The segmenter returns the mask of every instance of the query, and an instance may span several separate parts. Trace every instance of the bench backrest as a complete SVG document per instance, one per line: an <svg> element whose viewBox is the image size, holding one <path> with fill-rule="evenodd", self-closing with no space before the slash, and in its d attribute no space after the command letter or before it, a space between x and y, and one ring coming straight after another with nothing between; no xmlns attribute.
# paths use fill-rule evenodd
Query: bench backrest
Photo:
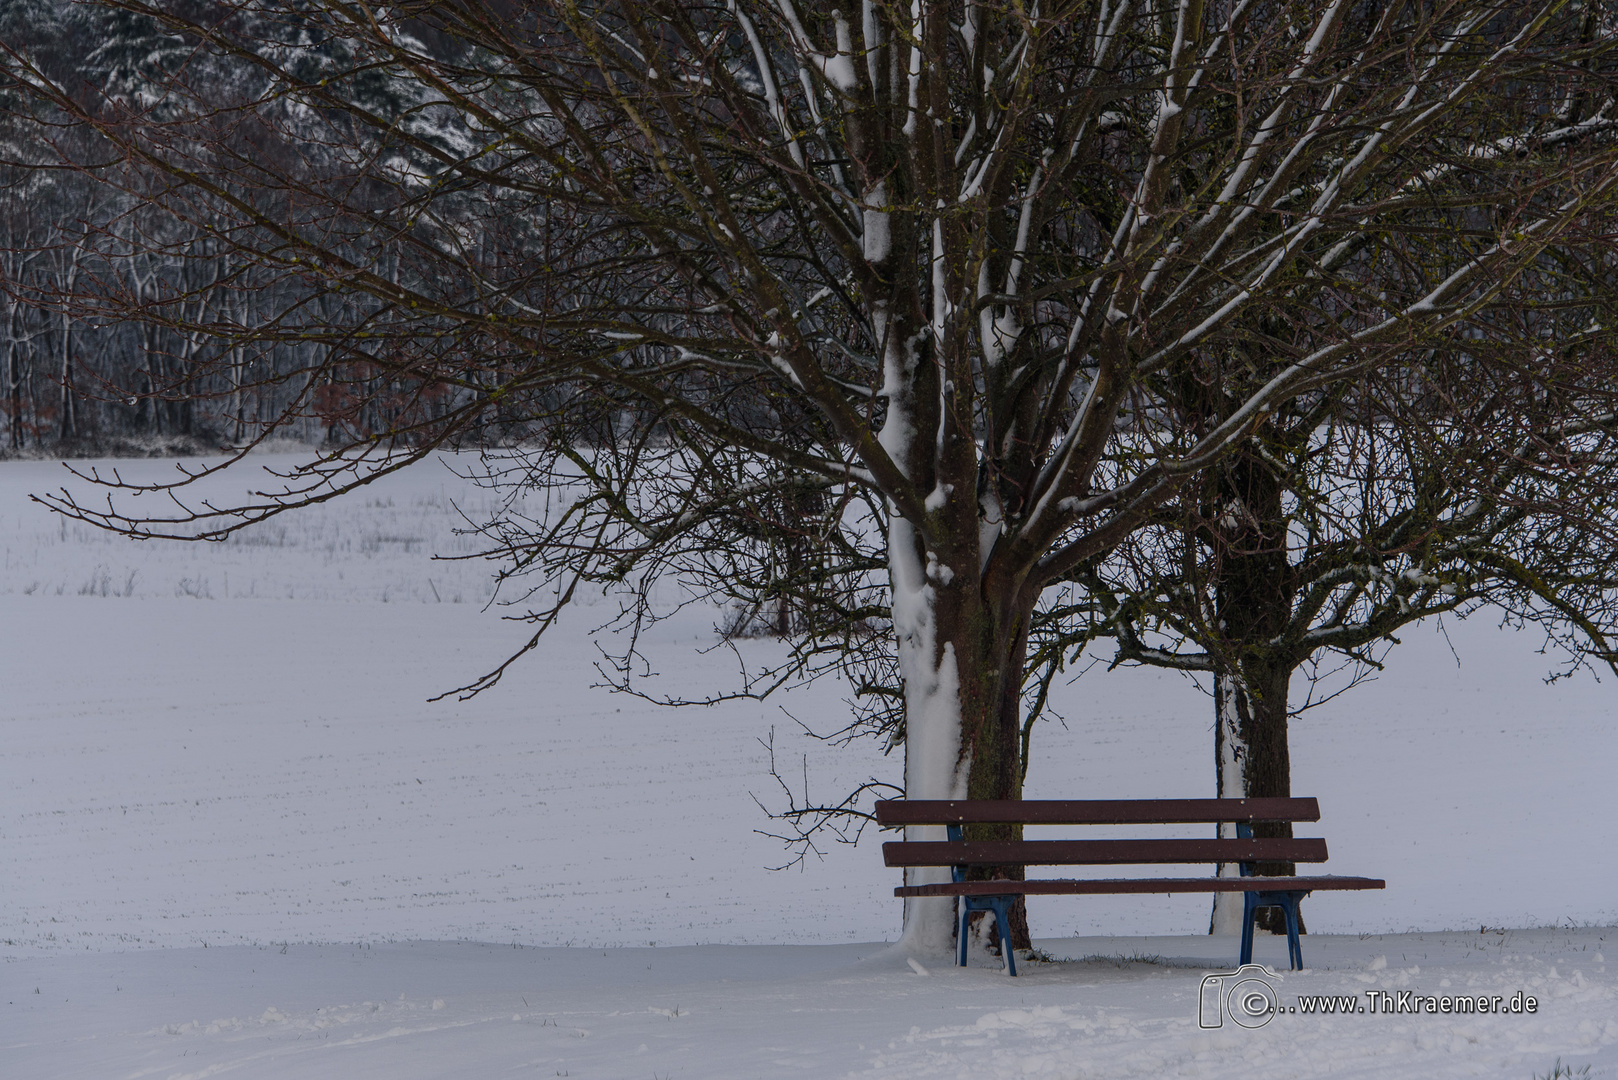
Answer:
<svg viewBox="0 0 1618 1080"><path fill-rule="evenodd" d="M1325 862L1328 857L1324 839L1247 838L1211 839L1164 839L886 842L882 846L887 866L1003 865L1103 865L1276 862Z"/></svg>
<svg viewBox="0 0 1618 1080"><path fill-rule="evenodd" d="M1241 863L1246 874L1254 862L1325 862L1328 857L1323 838L1252 838L1252 822L1318 821L1319 809L1315 798L1257 798L1247 799L1087 800L889 800L876 803L876 818L881 825L948 825L949 841L893 841L882 844L885 864L894 867L996 865L1095 865ZM1237 838L1045 840L962 840L962 824L1091 825L1236 823Z"/></svg>
<svg viewBox="0 0 1618 1080"><path fill-rule="evenodd" d="M1313 822L1321 818L1316 798L1089 800L886 800L875 803L876 820L882 826L987 824L1062 825L1289 822Z"/></svg>

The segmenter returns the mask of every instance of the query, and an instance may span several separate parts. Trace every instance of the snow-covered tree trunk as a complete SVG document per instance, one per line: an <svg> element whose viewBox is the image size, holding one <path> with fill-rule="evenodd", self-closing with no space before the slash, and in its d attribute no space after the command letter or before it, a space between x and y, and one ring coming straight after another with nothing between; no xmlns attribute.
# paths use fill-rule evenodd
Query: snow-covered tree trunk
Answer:
<svg viewBox="0 0 1618 1080"><path fill-rule="evenodd" d="M995 533L984 528L977 501L950 497L957 491L976 491L981 464L975 438L952 404L951 370L971 370L958 353L963 343L948 327L923 321L924 304L902 287L872 309L873 323L883 329L886 412L878 441L909 482L928 493L915 520L895 512L888 521L888 571L892 616L905 704L905 791L909 799L1015 799L1021 792L1019 750L1022 656L1030 600L998 578L1004 572L983 556ZM918 898L906 903L903 939L907 947L928 952L951 948L957 930L951 898ZM882 257L896 230L886 214L866 213L867 254ZM948 867L908 870L907 885L949 881ZM971 825L970 839L1013 838L1019 830ZM937 826L908 828L908 840L945 839L946 829ZM1021 877L1021 867L974 868L974 875ZM1026 921L1018 912L1011 947L1026 947ZM884 193L873 189L866 198L879 206Z"/></svg>
<svg viewBox="0 0 1618 1080"><path fill-rule="evenodd" d="M892 608L905 701L905 790L908 799L1016 799L1021 797L1020 737L1022 675L1026 645L1027 612L997 610L983 598L997 594L976 576L956 570L923 545L910 523L897 518L889 523ZM905 904L903 944L920 952L950 949L957 931L952 898L915 898ZM968 826L968 839L1019 839L1022 831L1017 826ZM1029 945L1025 914L1020 903L1012 914L1012 942L1000 942L1001 947L1025 948ZM949 881L948 867L908 869L906 885ZM905 831L908 840L941 840L947 838L944 826L911 826ZM1022 878L1022 867L980 867L975 872L989 878Z"/></svg>
<svg viewBox="0 0 1618 1080"><path fill-rule="evenodd" d="M1290 679L1290 665L1251 665L1248 674L1220 674L1215 677L1216 750L1216 776L1220 798L1283 797L1291 796L1287 696ZM1240 893L1219 893L1215 895L1210 933L1239 933L1243 901ZM1291 823L1280 822L1253 824L1254 837L1292 837ZM1255 872L1266 875L1291 874L1296 870L1293 863L1258 863ZM1238 864L1220 864L1219 876L1239 876ZM1221 823L1219 836L1234 839L1237 831L1232 823ZM1253 688L1251 667L1263 667L1257 689ZM1272 930L1267 916L1260 914L1260 925Z"/></svg>
<svg viewBox="0 0 1618 1080"><path fill-rule="evenodd" d="M1242 672L1215 675L1216 778L1219 798L1291 797L1288 739L1288 694L1291 664L1259 662L1247 664ZM1210 933L1239 933L1243 901L1240 893L1215 893ZM1293 829L1288 822L1255 822L1252 829L1254 837L1291 838ZM1291 875L1296 869L1290 862L1256 863L1255 872L1264 875ZM1239 876L1238 864L1220 864L1219 876ZM1237 831L1232 823L1221 823L1219 836L1234 838ZM1261 928L1274 929L1266 915L1259 915Z"/></svg>
<svg viewBox="0 0 1618 1080"><path fill-rule="evenodd" d="M1021 798L1020 775L1009 785L989 763L1017 753L1017 743L1004 737L1006 727L998 708L974 709L972 718L962 717L962 704L979 696L962 693L961 663L951 642L934 651L926 640L936 629L925 616L900 633L900 660L905 672L906 735L905 788L909 799ZM951 898L917 898L906 901L903 944L919 951L937 951L950 948L955 936L955 901ZM907 869L905 883L911 885L950 881L948 867ZM968 830L968 839L1003 839L1021 836L1016 827L975 827ZM1012 941L1000 947L1027 948L1026 919L1019 904L1012 915ZM948 832L943 826L914 826L906 828L906 840L944 840ZM988 878L1021 879L1022 867L975 868ZM966 733L976 728L976 739Z"/></svg>
<svg viewBox="0 0 1618 1080"><path fill-rule="evenodd" d="M920 551L914 529L900 518L890 522L890 571L894 625L905 696L905 792L908 799L965 799L971 758L963 751L960 670L952 642L939 639L937 586L929 580L929 568L937 577L937 564ZM954 901L950 898L912 898L905 902L903 943L918 950L933 951L949 948L955 932ZM946 867L919 867L906 870L905 884L918 885L951 880ZM905 831L907 841L946 840L943 826L910 826Z"/></svg>
<svg viewBox="0 0 1618 1080"><path fill-rule="evenodd" d="M1218 798L1246 798L1248 793L1245 772L1248 750L1237 705L1237 677L1216 673L1214 686L1216 783ZM1241 920L1244 904L1241 893L1215 893L1210 928L1212 934L1238 934L1241 930ZM1221 863L1217 870L1220 877L1238 877L1240 872L1239 864ZM1237 838L1235 823L1225 822L1217 826L1220 838Z"/></svg>

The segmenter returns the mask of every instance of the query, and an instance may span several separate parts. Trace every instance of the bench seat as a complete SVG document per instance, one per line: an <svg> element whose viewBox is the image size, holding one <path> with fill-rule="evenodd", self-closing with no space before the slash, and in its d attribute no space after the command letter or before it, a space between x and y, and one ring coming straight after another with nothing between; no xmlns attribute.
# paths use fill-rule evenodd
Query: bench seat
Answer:
<svg viewBox="0 0 1618 1080"><path fill-rule="evenodd" d="M1057 879L965 881L899 887L894 890L895 897L954 896L980 896L1010 894L1155 894L1235 892L1264 892L1383 889L1387 886L1384 880L1359 877L1335 876L1313 876L1275 877L1247 876L1243 877L1149 878L1139 879Z"/></svg>

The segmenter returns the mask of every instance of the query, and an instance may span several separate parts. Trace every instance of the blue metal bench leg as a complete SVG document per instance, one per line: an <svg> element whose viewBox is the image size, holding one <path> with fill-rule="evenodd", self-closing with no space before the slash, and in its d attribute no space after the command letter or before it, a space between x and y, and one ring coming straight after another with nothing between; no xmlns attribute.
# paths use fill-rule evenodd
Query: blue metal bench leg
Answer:
<svg viewBox="0 0 1618 1080"><path fill-rule="evenodd" d="M1258 893L1248 892L1244 894L1244 912L1242 922L1242 932L1239 959L1239 966L1252 963L1252 956L1254 932L1254 921L1258 907L1257 903Z"/></svg>
<svg viewBox="0 0 1618 1080"><path fill-rule="evenodd" d="M1009 904L1015 900L1014 896L1003 895L999 896L968 897L957 897L958 925L958 947L957 966L967 967L969 918L972 911L994 911L1002 944L1002 950L1009 976L1016 975L1014 958L1010 946L1009 915ZM963 838L961 826L957 824L947 826L949 841L958 842ZM965 880L966 866L954 866L952 870L952 882L959 883Z"/></svg>
<svg viewBox="0 0 1618 1080"><path fill-rule="evenodd" d="M1301 891L1245 893L1242 940L1239 964L1248 964L1252 962L1254 927L1257 911L1262 908L1275 907L1282 909L1287 929L1289 963L1291 970L1303 970L1299 929L1298 904L1306 893Z"/></svg>
<svg viewBox="0 0 1618 1080"><path fill-rule="evenodd" d="M1289 960L1292 970L1303 970L1299 932L1298 893L1289 893L1283 906L1288 934Z"/></svg>
<svg viewBox="0 0 1618 1080"><path fill-rule="evenodd" d="M999 932L1002 951L1008 976L1015 977L1016 973L1014 954L1011 944L1009 921L1009 913L1010 897L1001 896L992 899Z"/></svg>
<svg viewBox="0 0 1618 1080"><path fill-rule="evenodd" d="M969 929L969 914L974 911L993 912L1000 935L1005 966L1010 976L1016 976L1014 956L1010 947L1009 906L1014 900L1015 896L983 896L979 897L963 897L959 899L958 948L958 966L967 967L967 945Z"/></svg>

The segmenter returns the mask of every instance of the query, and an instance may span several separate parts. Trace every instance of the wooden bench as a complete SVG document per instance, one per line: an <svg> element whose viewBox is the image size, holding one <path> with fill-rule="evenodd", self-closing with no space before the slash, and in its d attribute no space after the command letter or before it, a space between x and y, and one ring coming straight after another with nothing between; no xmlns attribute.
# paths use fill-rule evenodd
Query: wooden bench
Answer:
<svg viewBox="0 0 1618 1080"><path fill-rule="evenodd" d="M948 826L948 841L896 841L883 843L884 862L891 867L952 867L952 882L897 887L896 897L959 897L959 965L966 966L967 920L973 911L994 911L1008 974L1016 975L1010 942L1009 909L1017 895L1242 892L1245 896L1240 964L1251 963L1255 913L1266 906L1280 908L1285 915L1291 968L1302 969L1298 903L1313 890L1385 888L1384 880L1342 876L1256 876L1253 863L1322 863L1328 858L1324 839L1253 837L1254 822L1308 822L1320 820L1315 798L1252 798L1248 799L878 801L875 816L881 826ZM1026 840L964 840L963 826L979 825L1112 826L1185 823L1235 824L1237 838ZM967 880L968 867L1183 864L1192 863L1236 863L1242 876L1018 880Z"/></svg>

